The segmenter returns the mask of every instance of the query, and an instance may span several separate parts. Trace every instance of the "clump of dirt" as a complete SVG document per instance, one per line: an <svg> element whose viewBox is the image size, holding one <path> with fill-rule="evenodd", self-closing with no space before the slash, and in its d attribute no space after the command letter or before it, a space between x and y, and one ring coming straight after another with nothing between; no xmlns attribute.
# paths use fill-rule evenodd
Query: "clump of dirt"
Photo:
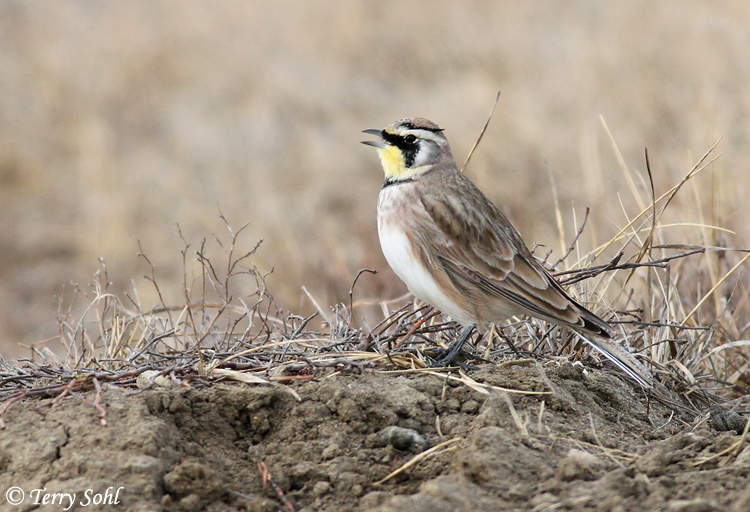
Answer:
<svg viewBox="0 0 750 512"><path fill-rule="evenodd" d="M102 426L91 395L58 399L17 401L5 414L7 425L0 437L0 490L18 487L26 494L21 506L12 510L61 510L68 506L62 495L76 493L68 510L271 511L421 511L590 510L594 511L661 510L692 512L717 510L739 512L750 510L750 450L738 434L713 432L706 420L687 421L646 397L642 391L612 375L563 362L546 365L487 366L458 381L438 373L393 372L331 373L316 380L271 386L193 380L188 386L152 388L138 392L110 386L102 394L108 426ZM393 426L411 430L427 445L395 446L380 431ZM394 477L383 479L415 457L425 457ZM414 453L452 439L434 452ZM55 505L42 505L43 496L55 496Z"/></svg>

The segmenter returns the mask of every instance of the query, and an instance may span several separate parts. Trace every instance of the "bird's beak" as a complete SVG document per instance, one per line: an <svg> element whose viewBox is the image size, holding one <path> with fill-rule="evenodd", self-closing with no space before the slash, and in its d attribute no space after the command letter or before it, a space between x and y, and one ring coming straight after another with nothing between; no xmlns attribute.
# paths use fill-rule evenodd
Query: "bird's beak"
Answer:
<svg viewBox="0 0 750 512"><path fill-rule="evenodd" d="M386 143L382 140L377 140L373 141L363 141L360 143L370 146L378 148L386 148ZM365 133L373 135L382 136L383 130L381 129L366 129L361 133Z"/></svg>

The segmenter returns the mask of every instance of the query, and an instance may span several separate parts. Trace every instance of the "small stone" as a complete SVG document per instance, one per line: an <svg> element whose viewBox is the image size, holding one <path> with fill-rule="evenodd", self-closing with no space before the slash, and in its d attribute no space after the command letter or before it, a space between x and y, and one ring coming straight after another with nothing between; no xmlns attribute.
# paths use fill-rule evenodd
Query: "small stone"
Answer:
<svg viewBox="0 0 750 512"><path fill-rule="evenodd" d="M477 413L480 407L480 403L474 400L468 400L461 405L461 412L465 414L470 414L472 415Z"/></svg>
<svg viewBox="0 0 750 512"><path fill-rule="evenodd" d="M455 398L449 398L445 403L445 407L447 410L456 411L460 409L461 405L461 403Z"/></svg>
<svg viewBox="0 0 750 512"><path fill-rule="evenodd" d="M427 441L416 430L395 426L390 426L383 429L377 433L378 439L382 447L389 444L395 448L401 450L408 450L418 452L422 452L427 445Z"/></svg>
<svg viewBox="0 0 750 512"><path fill-rule="evenodd" d="M196 512L202 509L203 507L202 499L198 495L194 494L190 494L180 499L178 506L180 510L187 512Z"/></svg>
<svg viewBox="0 0 750 512"><path fill-rule="evenodd" d="M326 481L318 481L313 487L312 493L316 496L321 496L328 493L331 487L330 483Z"/></svg>
<svg viewBox="0 0 750 512"><path fill-rule="evenodd" d="M136 386L138 389L142 389L150 387L174 387L178 385L168 377L161 375L161 372L156 370L149 370L141 373L136 379Z"/></svg>
<svg viewBox="0 0 750 512"><path fill-rule="evenodd" d="M332 443L325 448L322 453L321 456L323 460L330 460L338 456L340 452L340 448L338 444Z"/></svg>

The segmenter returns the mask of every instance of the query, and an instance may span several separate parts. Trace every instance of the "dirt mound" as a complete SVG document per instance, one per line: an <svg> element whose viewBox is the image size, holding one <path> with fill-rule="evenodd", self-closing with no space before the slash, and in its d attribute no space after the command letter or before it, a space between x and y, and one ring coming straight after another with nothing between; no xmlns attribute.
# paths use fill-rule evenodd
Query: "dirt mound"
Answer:
<svg viewBox="0 0 750 512"><path fill-rule="evenodd" d="M77 398L18 401L4 414L7 425L0 438L0 489L20 488L24 495L22 507L12 507L3 499L3 510L107 510L252 511L408 511L593 510L597 511L662 510L689 512L720 510L739 512L750 510L750 449L738 444L739 435L713 432L705 421L686 422L615 376L569 364L532 364L482 368L465 378L434 373L365 372L358 374L331 374L316 381L270 386L192 381L189 386L157 387L139 392L108 386L101 397L109 426L101 426L93 393ZM414 441L396 448L382 430L394 426L415 431ZM378 483L408 461L422 455L423 459L394 477ZM426 448L445 443L433 452L421 452Z"/></svg>

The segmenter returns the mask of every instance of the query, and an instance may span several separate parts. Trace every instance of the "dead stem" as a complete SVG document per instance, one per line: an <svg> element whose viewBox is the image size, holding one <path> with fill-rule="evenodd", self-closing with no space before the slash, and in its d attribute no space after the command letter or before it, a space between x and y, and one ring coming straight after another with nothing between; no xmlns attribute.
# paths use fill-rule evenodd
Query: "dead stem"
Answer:
<svg viewBox="0 0 750 512"><path fill-rule="evenodd" d="M138 374L149 369L164 372L178 385L198 382L209 384L219 378L288 382L327 377L343 372L429 373L484 393L552 394L556 389L537 362L546 389L542 391L502 388L481 383L463 372L459 376L426 368L431 350L456 338L457 325L426 305L414 304L407 295L392 301L354 299L354 289L361 275L373 270L361 269L350 283L348 304L329 307L303 287L315 311L301 316L279 310L265 283L268 273L260 272L251 261L261 242L245 244L246 224L235 232L222 214L226 234L202 241L191 257L190 246L177 225L183 273L181 300L168 303L156 269L138 240L138 257L148 265L145 280L156 292L157 304L144 308L135 283L125 302L110 290L110 276L103 260L89 294L76 285L72 300L84 305L58 304L59 338L67 353L61 358L47 346L53 339L31 345L32 356L15 366L4 365L0 374L0 420L14 402L27 397L53 396L57 399L94 390L93 402L102 423L106 424L100 383L133 388ZM654 370L660 385L650 398L669 406L680 417L695 417L706 405L726 399L737 386L747 386L747 344L736 339L750 326L729 305L746 276L739 271L750 257L748 250L670 241L665 235L664 212L684 185L708 165L715 145L703 155L679 183L657 198L647 156L651 198L609 241L587 253L581 246L590 213L588 209L571 243L563 245L564 254L551 267L563 264L574 252L576 260L566 270L553 274L580 300L618 327L618 339ZM535 320L516 318L501 328L517 355L544 363L564 358L595 360L577 345L570 333ZM709 285L703 286L695 256L709 252L721 254L725 272L712 278ZM484 360L501 365L514 355L513 349L490 341L481 348ZM591 265L606 248L624 243L607 264ZM722 306L709 311L705 304L720 297ZM355 321L355 307L367 312L361 322ZM721 228L685 222L681 227ZM616 295L615 304L604 303L606 295ZM595 292L587 291L582 282L594 283ZM382 313L373 318L373 306L380 306ZM41 382L52 377L57 381L53 386ZM643 218L648 222L636 229L634 224ZM611 283L616 292L606 293Z"/></svg>

